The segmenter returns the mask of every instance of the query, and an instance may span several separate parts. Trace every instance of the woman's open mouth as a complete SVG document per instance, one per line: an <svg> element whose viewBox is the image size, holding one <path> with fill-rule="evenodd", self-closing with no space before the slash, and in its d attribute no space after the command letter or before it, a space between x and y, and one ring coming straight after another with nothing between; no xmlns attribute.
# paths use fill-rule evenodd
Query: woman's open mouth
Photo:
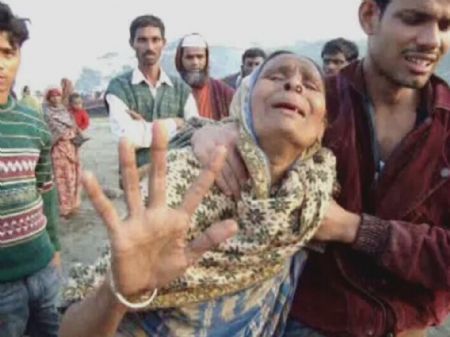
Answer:
<svg viewBox="0 0 450 337"><path fill-rule="evenodd" d="M294 104L287 102L279 102L272 105L272 107L276 109L280 109L286 111L290 113L294 113L303 116L301 117L305 117L305 115L304 111Z"/></svg>

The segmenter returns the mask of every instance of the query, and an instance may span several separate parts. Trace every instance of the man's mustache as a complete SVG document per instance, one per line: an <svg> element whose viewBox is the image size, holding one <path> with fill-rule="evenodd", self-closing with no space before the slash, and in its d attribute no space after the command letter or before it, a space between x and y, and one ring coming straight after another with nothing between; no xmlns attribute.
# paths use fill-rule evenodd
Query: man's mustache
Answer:
<svg viewBox="0 0 450 337"><path fill-rule="evenodd" d="M149 50L147 51L142 55L145 56L154 56L157 54L154 52Z"/></svg>

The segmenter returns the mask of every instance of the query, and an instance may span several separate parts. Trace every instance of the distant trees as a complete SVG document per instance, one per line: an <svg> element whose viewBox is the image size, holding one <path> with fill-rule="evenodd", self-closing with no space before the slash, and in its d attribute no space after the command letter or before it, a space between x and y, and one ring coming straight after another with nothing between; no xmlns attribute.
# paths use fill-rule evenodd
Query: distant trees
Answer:
<svg viewBox="0 0 450 337"><path fill-rule="evenodd" d="M93 92L97 90L102 83L102 74L101 72L94 69L92 69L88 67L83 67L80 76L76 82L75 86L77 91L84 92Z"/></svg>

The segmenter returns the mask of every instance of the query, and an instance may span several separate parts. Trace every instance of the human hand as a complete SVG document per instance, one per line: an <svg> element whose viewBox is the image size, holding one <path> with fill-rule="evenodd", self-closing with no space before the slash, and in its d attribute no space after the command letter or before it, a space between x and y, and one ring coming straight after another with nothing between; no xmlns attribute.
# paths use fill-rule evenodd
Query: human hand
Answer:
<svg viewBox="0 0 450 337"><path fill-rule="evenodd" d="M50 263L52 266L58 269L60 269L62 268L62 264L61 255L59 251L56 251L54 254L52 259Z"/></svg>
<svg viewBox="0 0 450 337"><path fill-rule="evenodd" d="M355 241L360 222L361 222L361 216L357 214L349 212L343 208L333 200L332 200L319 228L315 234L314 239L320 241L332 241L352 244Z"/></svg>
<svg viewBox="0 0 450 337"><path fill-rule="evenodd" d="M201 129L196 131L193 136L191 141L194 152L197 158L203 165L207 165L211 158L217 146L220 145L227 147L227 155L225 163L220 173L216 178L216 182L219 188L228 196L234 196L237 200L240 196L241 187L248 179L248 173L243 161L237 150L236 145L239 136L237 126L231 122L229 125L215 126L206 126Z"/></svg>
<svg viewBox="0 0 450 337"><path fill-rule="evenodd" d="M132 110L128 110L128 112L132 119L138 121L145 121L144 117L138 113Z"/></svg>
<svg viewBox="0 0 450 337"><path fill-rule="evenodd" d="M191 242L187 242L187 233L190 226L190 218L213 183L224 162L225 148L218 149L209 163L186 193L181 206L175 210L166 206L166 175L167 135L160 123L156 122L153 127L152 154L152 163L149 170L149 204L145 206L140 193L138 174L134 149L127 140L122 139L119 146L119 155L126 201L129 213L128 217L122 221L112 203L105 197L100 186L92 174L85 174L83 178L84 186L92 203L106 225L111 245L111 268L117 291L126 296L135 296L156 288L165 286L171 281L178 277L204 253L237 233L237 224L233 221L225 221L211 225L204 233Z"/></svg>
<svg viewBox="0 0 450 337"><path fill-rule="evenodd" d="M174 121L176 125L176 129L178 130L184 127L186 123L184 119L180 118L173 118Z"/></svg>

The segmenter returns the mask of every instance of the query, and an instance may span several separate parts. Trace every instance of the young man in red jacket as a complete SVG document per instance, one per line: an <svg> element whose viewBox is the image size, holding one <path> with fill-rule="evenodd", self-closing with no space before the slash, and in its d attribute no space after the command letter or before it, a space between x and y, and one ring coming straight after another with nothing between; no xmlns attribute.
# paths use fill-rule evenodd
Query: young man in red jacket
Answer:
<svg viewBox="0 0 450 337"><path fill-rule="evenodd" d="M346 337L425 336L427 327L441 323L447 316L450 305L450 90L446 83L433 74L438 63L448 50L450 39L450 0L363 0L359 8L359 20L368 37L368 52L364 59L345 68L338 77L329 78L327 88L327 102L330 124L324 144L335 152L338 162L338 176L342 189L338 202L331 207L315 238L329 243L324 254L311 252L309 260L299 281L286 336L309 337ZM200 160L208 158L213 143L224 143L233 148L237 135L233 126L221 126L222 130L210 127L196 133L191 141ZM217 182L225 191L239 195L239 186L245 179L245 170L235 151L229 151L228 164Z"/></svg>

